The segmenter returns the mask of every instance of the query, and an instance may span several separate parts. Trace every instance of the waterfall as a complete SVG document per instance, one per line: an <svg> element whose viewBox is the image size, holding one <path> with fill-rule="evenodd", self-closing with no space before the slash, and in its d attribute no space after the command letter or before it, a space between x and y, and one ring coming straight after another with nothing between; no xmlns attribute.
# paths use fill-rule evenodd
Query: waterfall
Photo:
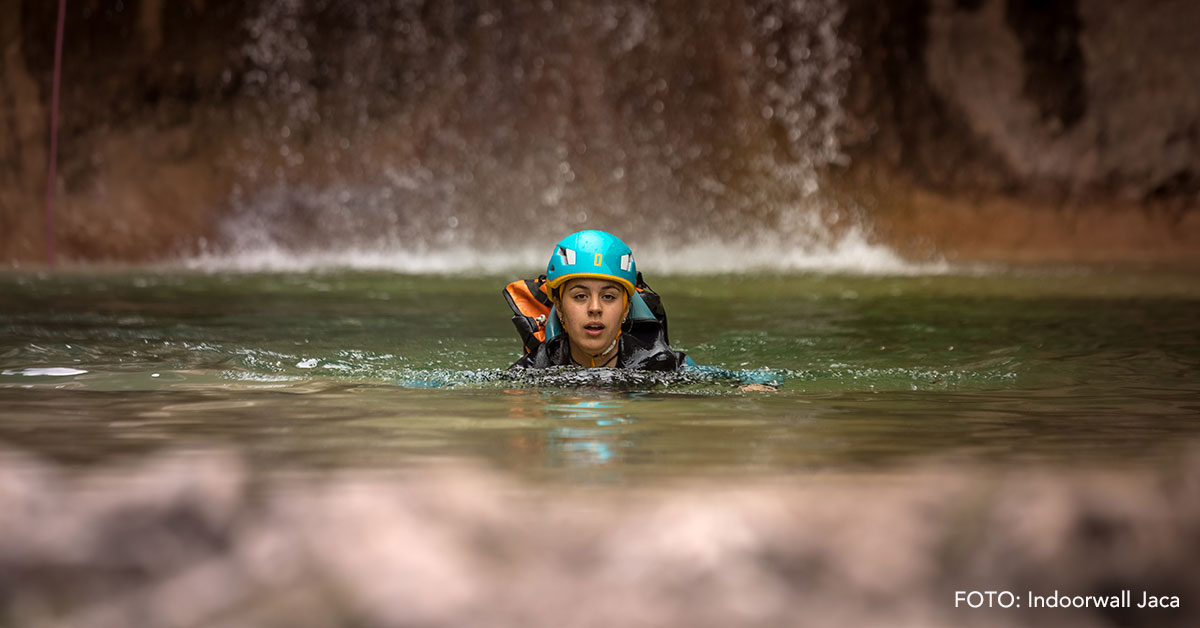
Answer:
<svg viewBox="0 0 1200 628"><path fill-rule="evenodd" d="M236 111L242 141L229 149L239 171L230 211L202 264L290 268L337 265L391 268L416 272L539 267L556 239L581 228L606 228L630 242L646 269L693 272L810 268L889 269L901 264L888 249L868 243L857 208L824 192L822 173L847 163L839 141L850 58L856 51L837 34L845 9L835 0L766 0L742 2L520 0L471 2L276 0L261 2L245 22L244 72Z"/></svg>

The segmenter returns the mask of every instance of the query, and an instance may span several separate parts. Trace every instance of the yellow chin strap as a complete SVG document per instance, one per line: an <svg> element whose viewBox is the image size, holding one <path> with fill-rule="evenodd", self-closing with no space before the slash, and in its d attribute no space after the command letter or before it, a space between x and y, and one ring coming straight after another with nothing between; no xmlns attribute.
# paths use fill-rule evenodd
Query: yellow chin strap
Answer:
<svg viewBox="0 0 1200 628"><path fill-rule="evenodd" d="M617 335L606 349L598 354L590 356L591 368L596 368L596 358L603 355L609 351L611 351L618 341L623 331L619 329ZM614 356L609 361L616 357L615 353ZM608 364L607 360L604 364Z"/></svg>

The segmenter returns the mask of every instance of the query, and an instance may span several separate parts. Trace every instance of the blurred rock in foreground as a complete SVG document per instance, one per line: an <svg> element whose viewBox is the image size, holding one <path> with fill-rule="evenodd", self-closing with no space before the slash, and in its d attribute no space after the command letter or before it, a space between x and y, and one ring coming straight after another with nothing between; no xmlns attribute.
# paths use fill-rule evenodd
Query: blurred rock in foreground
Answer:
<svg viewBox="0 0 1200 628"><path fill-rule="evenodd" d="M942 468L898 473L894 476L810 476L747 485L696 483L608 491L525 485L466 464L410 472L254 477L236 456L223 452L163 454L126 468L65 469L10 451L0 456L0 621L16 626L521 626L1030 626L1194 626L1200 618L1200 463L1166 474L1047 471L990 475ZM1144 592L1180 598L1180 609L1026 609L1026 595L1115 595L1126 588L1138 604ZM1011 591L1023 609L954 609L956 590Z"/></svg>

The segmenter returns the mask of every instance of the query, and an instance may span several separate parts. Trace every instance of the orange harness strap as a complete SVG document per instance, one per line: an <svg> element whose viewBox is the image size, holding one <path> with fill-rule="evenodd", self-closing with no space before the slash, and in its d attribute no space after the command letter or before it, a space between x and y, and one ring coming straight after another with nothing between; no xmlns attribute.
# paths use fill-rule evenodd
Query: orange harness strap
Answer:
<svg viewBox="0 0 1200 628"><path fill-rule="evenodd" d="M545 323L552 306L543 277L536 280L520 280L512 282L504 288L503 293L514 313L514 322L519 322L518 328L521 332L526 352L532 352L540 343L545 341Z"/></svg>

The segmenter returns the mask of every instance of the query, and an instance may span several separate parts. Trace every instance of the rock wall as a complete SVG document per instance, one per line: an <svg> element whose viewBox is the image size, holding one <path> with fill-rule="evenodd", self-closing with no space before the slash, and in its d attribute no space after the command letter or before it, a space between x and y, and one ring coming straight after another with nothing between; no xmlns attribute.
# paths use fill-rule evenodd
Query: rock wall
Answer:
<svg viewBox="0 0 1200 628"><path fill-rule="evenodd" d="M231 182L220 155L234 130L225 111L236 92L222 74L223 68L239 59L238 9L203 3L109 2L95 0L68 3L60 116L58 172L54 216L57 250L70 261L133 261L162 258L193 250L228 203ZM4 17L0 45L6 52L6 63L0 75L0 210L0 258L9 264L44 260L43 229L49 123L57 3L2 0L0 12Z"/></svg>
<svg viewBox="0 0 1200 628"><path fill-rule="evenodd" d="M796 228L796 212L816 213L830 230L848 216L874 227L873 237L914 255L1035 259L1193 259L1200 237L1200 71L1189 25L1200 22L1200 5L1184 0L1063 2L1028 0L777 1L692 3L616 1L589 3L288 0L238 3L85 0L68 4L56 224L60 250L76 261L160 259L222 245L256 223L267 237L299 248L321 238L350 242L481 237L555 215L591 224L630 223L642 230L748 235ZM40 260L55 4L27 0L0 0L0 258L9 264Z"/></svg>
<svg viewBox="0 0 1200 628"><path fill-rule="evenodd" d="M1200 4L1169 0L1135 4L1116 2L1043 2L1036 0L916 0L879 7L853 2L844 33L862 51L855 63L846 104L851 122L844 137L853 166L837 175L847 193L870 209L880 237L911 255L1013 261L1195 260L1200 224L1196 209L1200 206L1200 68L1187 25L1200 22Z"/></svg>
<svg viewBox="0 0 1200 628"><path fill-rule="evenodd" d="M1189 25L1200 21L1200 6L1184 0L1165 0L1136 4L1116 2L1043 2L1036 0L936 0L892 4L887 9L856 5L848 33L862 51L849 101L857 122L858 155L907 171L924 183L948 189L981 189L1022 194L1050 193L1065 199L1079 199L1092 192L1137 201L1172 198L1194 205L1200 186L1197 170L1200 166L1200 73Z"/></svg>

